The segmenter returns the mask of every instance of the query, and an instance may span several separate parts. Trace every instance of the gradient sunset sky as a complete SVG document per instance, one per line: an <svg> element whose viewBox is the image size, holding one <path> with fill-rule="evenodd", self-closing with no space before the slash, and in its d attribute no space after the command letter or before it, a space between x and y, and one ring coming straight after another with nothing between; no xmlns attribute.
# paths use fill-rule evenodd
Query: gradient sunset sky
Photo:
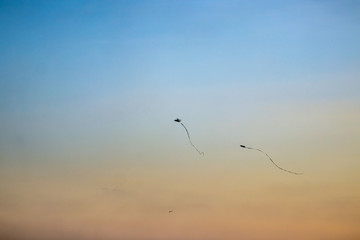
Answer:
<svg viewBox="0 0 360 240"><path fill-rule="evenodd" d="M164 0L154 1L20 1L0 0L0 238L22 240L74 239L85 240L107 239L136 240L358 240L360 236L360 1L345 0L261 1ZM279 170L260 152L239 148L240 143L266 152L282 167L305 175L293 175ZM192 141L205 155L201 156L190 146L185 130L175 120L180 117L191 134Z"/></svg>

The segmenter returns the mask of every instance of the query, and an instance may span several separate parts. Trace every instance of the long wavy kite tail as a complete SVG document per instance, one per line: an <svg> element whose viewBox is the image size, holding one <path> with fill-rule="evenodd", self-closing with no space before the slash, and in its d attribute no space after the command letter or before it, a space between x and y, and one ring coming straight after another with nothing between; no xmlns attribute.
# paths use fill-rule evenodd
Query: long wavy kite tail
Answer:
<svg viewBox="0 0 360 240"><path fill-rule="evenodd" d="M189 142L194 149L200 154L198 155L204 155L204 152L199 151L196 146L192 143L191 138L189 132L183 123L181 123L181 119L178 118L173 121L180 123L183 127L185 130L186 131Z"/></svg>
<svg viewBox="0 0 360 240"><path fill-rule="evenodd" d="M189 141L189 142L192 146L199 154L200 155L204 155L204 152L199 151L196 146L192 143L190 135L187 129L183 123L180 123L184 128L186 131Z"/></svg>
<svg viewBox="0 0 360 240"><path fill-rule="evenodd" d="M296 175L303 175L303 173L301 173L290 171L279 166L278 166L268 154L259 149L255 148L248 147L244 145L240 145L240 147L247 149L254 150L258 151L266 155L273 164L279 169L286 172Z"/></svg>

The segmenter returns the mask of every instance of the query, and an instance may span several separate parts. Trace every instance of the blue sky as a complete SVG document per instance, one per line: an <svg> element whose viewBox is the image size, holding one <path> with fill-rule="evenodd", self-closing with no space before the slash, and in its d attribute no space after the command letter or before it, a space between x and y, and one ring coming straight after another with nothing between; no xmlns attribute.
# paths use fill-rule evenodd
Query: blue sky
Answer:
<svg viewBox="0 0 360 240"><path fill-rule="evenodd" d="M158 88L191 86L195 87L214 86L241 83L245 86L270 82L292 82L303 76L333 72L349 71L357 68L359 61L359 4L355 1L242 1L210 1L206 3L198 1L18 1L3 1L1 9L1 41L2 105L15 107L25 104L36 104L48 100L57 102L89 94L105 94L113 90L120 91L131 88L154 87Z"/></svg>
<svg viewBox="0 0 360 240"><path fill-rule="evenodd" d="M251 121L253 114L268 104L274 106L289 103L312 106L318 102L335 103L339 101L358 102L360 49L359 9L360 5L357 1L153 1L2 1L1 6L0 70L1 76L0 101L3 131L9 133L3 135L2 142L6 142L17 130L21 136L23 129L37 129L29 139L36 140L43 130L49 140L55 140L53 148L57 148L57 139L67 139L66 131L75 132L79 129L95 138L106 128L108 133L122 123L128 121L128 128L140 137L145 128L135 127L135 119L153 118L156 122L176 116L192 117L200 122L230 118L234 121ZM95 134L92 129L95 125L101 129ZM80 134L78 142L88 141ZM88 121L89 126L85 127L81 121Z"/></svg>

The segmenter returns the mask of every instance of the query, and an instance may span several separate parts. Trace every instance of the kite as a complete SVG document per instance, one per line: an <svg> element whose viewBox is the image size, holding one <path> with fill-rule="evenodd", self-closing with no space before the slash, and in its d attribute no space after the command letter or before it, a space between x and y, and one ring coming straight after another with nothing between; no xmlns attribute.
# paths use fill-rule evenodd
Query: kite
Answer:
<svg viewBox="0 0 360 240"><path fill-rule="evenodd" d="M179 123L183 126L186 131L189 141L192 146L200 155L204 155L204 152L200 152L197 148L192 142L190 136L190 135L187 129L183 123L181 123L181 119L178 118L174 120L174 121Z"/></svg>
<svg viewBox="0 0 360 240"><path fill-rule="evenodd" d="M282 168L276 164L268 154L259 149L255 148L248 147L243 145L240 145L240 147L247 149L260 151L261 152L266 155L275 166L279 169L287 172L293 174L297 175L301 175L304 173L298 173L287 170L283 168Z"/></svg>

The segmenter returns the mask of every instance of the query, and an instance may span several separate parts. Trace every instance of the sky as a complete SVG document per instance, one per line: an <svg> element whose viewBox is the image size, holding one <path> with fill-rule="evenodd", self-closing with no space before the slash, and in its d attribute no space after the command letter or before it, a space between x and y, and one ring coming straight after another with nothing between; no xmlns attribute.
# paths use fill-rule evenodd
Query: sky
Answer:
<svg viewBox="0 0 360 240"><path fill-rule="evenodd" d="M126 1L18 1L1 0L0 5L0 239L64 239L195 240L246 239L257 240L314 239L319 240L360 239L360 174L360 2L348 0L297 1L257 0L253 1L217 0L201 1L160 0ZM239 144L262 149L280 166L303 175L293 175L278 169L260 152L240 148ZM189 142L185 130L174 118L180 118L189 131L192 141L205 156L199 155Z"/></svg>

